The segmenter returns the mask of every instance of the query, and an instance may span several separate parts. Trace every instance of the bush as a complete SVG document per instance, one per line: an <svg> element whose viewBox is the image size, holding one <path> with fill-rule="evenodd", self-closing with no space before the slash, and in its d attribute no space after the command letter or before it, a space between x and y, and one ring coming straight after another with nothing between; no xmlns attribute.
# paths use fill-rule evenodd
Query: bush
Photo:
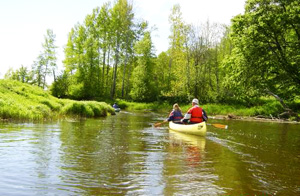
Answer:
<svg viewBox="0 0 300 196"><path fill-rule="evenodd" d="M39 87L33 86L16 81L6 80L0 80L0 118L4 119L27 120L38 120L51 119L59 117L59 114L66 115L76 116L81 117L96 117L105 116L109 113L114 115L114 109L110 106L104 102L88 101L76 101L65 99L59 99L52 96L48 93Z"/></svg>

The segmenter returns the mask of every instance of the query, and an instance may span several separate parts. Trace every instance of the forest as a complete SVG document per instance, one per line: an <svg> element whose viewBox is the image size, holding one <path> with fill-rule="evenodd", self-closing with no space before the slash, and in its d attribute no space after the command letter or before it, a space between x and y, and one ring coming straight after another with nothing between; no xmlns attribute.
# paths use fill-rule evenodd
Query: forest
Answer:
<svg viewBox="0 0 300 196"><path fill-rule="evenodd" d="M68 34L68 41L64 50L65 58L63 62L64 68L62 72L57 72L55 34L51 29L47 30L43 44L43 50L30 67L23 66L16 70L9 70L4 78L16 80L49 90L54 97L78 100L94 100L101 101L118 99L137 102L167 102L171 104L175 102L188 103L195 97L203 104L213 103L217 104L240 105L250 107L263 104L262 99L273 99L282 106L282 112L299 117L300 103L300 0L246 0L244 13L233 17L229 26L208 21L198 26L190 24L183 20L180 5L175 4L170 12L169 19L170 26L169 45L168 49L155 56L155 47L151 38L153 32L147 21L136 18L133 9L133 5L126 0L118 0L114 3L108 2L96 8L84 18L82 23L75 24ZM53 83L48 86L46 80L49 76L53 77Z"/></svg>

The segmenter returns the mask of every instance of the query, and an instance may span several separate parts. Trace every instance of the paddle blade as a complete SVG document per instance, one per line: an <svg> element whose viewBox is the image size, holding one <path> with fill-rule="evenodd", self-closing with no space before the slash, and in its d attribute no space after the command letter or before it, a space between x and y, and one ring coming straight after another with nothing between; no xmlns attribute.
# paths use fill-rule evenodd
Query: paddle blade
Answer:
<svg viewBox="0 0 300 196"><path fill-rule="evenodd" d="M228 129L228 125L218 124L212 124L212 126L215 126L213 127L224 129Z"/></svg>

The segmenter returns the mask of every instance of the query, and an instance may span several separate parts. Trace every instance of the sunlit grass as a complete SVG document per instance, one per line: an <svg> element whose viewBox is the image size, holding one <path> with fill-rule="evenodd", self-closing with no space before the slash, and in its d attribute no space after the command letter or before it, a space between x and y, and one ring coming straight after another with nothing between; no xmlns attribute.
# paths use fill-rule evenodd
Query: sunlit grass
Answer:
<svg viewBox="0 0 300 196"><path fill-rule="evenodd" d="M103 102L89 101L76 101L65 99L59 99L52 96L40 88L26 84L15 81L7 80L0 80L0 118L4 119L27 120L36 120L55 119L68 116L77 117L95 117L106 116L109 114L114 114L113 108L109 105Z"/></svg>
<svg viewBox="0 0 300 196"><path fill-rule="evenodd" d="M80 101L82 102L76 101L68 100L64 106L62 108L60 112L60 114L65 115L69 115L73 116L73 115L77 116L86 117L97 117L106 116L110 113L114 113L114 109L110 106L107 104L103 102L89 101Z"/></svg>
<svg viewBox="0 0 300 196"><path fill-rule="evenodd" d="M282 105L276 100L272 98L267 98L263 97L257 101L257 105L250 107L243 106L239 105L213 104L206 104L201 106L206 112L209 116L220 115L229 115L229 114L237 116L255 116L259 115L268 116L276 116L280 113L284 111ZM132 110L150 110L154 111L167 112L172 110L173 104L166 103L160 103L156 102L152 103L140 103L130 102L122 100L117 100L118 105L123 109ZM184 104L178 103L183 113L187 112L192 105L190 104Z"/></svg>

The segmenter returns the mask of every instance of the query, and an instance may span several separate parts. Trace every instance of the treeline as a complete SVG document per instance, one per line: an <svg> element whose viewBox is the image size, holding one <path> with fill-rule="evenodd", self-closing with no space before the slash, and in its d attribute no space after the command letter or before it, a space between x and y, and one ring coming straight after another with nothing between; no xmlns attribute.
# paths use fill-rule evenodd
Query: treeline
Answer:
<svg viewBox="0 0 300 196"><path fill-rule="evenodd" d="M54 83L52 87L53 95L78 99L95 99L120 98L129 100L147 102L159 100L170 100L187 101L194 97L198 97L205 101L221 101L226 95L223 85L224 70L221 66L222 60L231 49L224 40L221 45L221 39L228 30L225 26L208 22L200 26L187 25L183 20L179 5L175 5L171 11L169 19L171 25L170 46L168 50L155 57L154 48L147 22L135 19L132 7L126 0L119 0L112 6L108 3L99 8L94 9L92 14L88 15L82 24L78 24L71 30L65 52L65 71Z"/></svg>
<svg viewBox="0 0 300 196"><path fill-rule="evenodd" d="M35 60L30 68L23 65L18 69L17 70L9 69L5 76L6 79L11 79L19 81L40 87L44 89L47 87L47 82L46 80L48 76L53 76L55 82L56 80L56 74L57 66L56 59L57 61L56 54L56 50L57 46L55 44L55 35L51 29L48 29L46 34L44 37L44 42L42 43L42 47L43 49L38 56L36 60Z"/></svg>
<svg viewBox="0 0 300 196"><path fill-rule="evenodd" d="M154 53L155 48L151 39L151 32L147 22L136 18L133 9L133 5L126 0L118 0L113 4L107 3L95 9L88 15L81 24L77 24L71 29L65 49L64 71L56 76L50 88L53 96L76 99L90 99L101 100L118 98L142 102L165 101L189 102L193 97L199 98L202 103L236 103L248 105L254 105L259 97L266 96L272 96L279 100L286 109L296 108L299 101L300 69L300 16L297 12L300 8L300 2L296 0L250 0L246 2L244 14L233 17L231 26L227 26L209 22L196 26L187 23L183 20L179 5L174 5L169 17L171 28L169 39L169 50L160 53L157 57ZM50 64L46 62L47 66L42 73L49 73ZM40 65L44 61L38 61Z"/></svg>

